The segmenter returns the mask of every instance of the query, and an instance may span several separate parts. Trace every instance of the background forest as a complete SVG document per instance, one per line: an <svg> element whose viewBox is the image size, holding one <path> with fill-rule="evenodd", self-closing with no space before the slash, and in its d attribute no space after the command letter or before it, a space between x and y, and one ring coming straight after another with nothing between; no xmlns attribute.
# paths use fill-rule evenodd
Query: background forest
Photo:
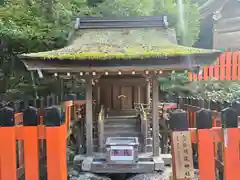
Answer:
<svg viewBox="0 0 240 180"><path fill-rule="evenodd" d="M60 93L60 88L65 92L74 92L79 91L83 88L81 82L76 82L70 79L66 80L63 86L58 79L46 76L42 79L39 79L37 74L31 73L26 71L23 65L17 57L17 54L29 52L35 52L49 50L60 48L66 46L74 33L74 21L77 16L106 16L117 17L122 16L167 15L169 19L169 23L170 27L175 28L179 43L184 45L191 46L198 40L200 27L200 22L199 3L204 3L206 0L188 0L182 1L184 6L184 31L180 24L179 15L179 1L173 0L85 0L0 0L0 98L7 100L29 98L37 95L42 96L52 93ZM192 93L182 86L188 83L186 73L174 74L169 77L160 79L161 90L170 90L174 94L180 90L183 93Z"/></svg>

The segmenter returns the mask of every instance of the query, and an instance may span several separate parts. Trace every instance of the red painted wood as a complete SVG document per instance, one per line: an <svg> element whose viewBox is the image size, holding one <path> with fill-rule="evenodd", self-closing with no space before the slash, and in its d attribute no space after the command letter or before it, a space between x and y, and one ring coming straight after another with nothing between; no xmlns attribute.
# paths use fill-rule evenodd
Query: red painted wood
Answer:
<svg viewBox="0 0 240 180"><path fill-rule="evenodd" d="M225 60L226 63L225 68L226 66L225 70L226 74L225 78L227 79L225 80L231 80L232 76L231 78L231 71L232 65L231 67L232 63L232 52L227 52L226 55L226 62Z"/></svg>
<svg viewBox="0 0 240 180"><path fill-rule="evenodd" d="M220 79L218 80L225 80L225 72L226 68L225 70L226 66L225 60L226 54L227 53L225 53L221 55L219 59L220 67Z"/></svg>
<svg viewBox="0 0 240 180"><path fill-rule="evenodd" d="M192 73L188 75L189 81L195 80L208 80L212 79L219 80L240 80L240 52L225 52L217 60L215 65L210 65L209 67L205 67L204 66L202 75L199 75Z"/></svg>
<svg viewBox="0 0 240 180"><path fill-rule="evenodd" d="M188 72L188 80L191 81L193 80L193 73L192 72Z"/></svg>
<svg viewBox="0 0 240 180"><path fill-rule="evenodd" d="M209 79L213 79L214 75L213 76L214 66L210 65L209 68Z"/></svg>
<svg viewBox="0 0 240 180"><path fill-rule="evenodd" d="M209 78L209 68L208 67L204 67L203 70L203 80L208 80Z"/></svg>
<svg viewBox="0 0 240 180"><path fill-rule="evenodd" d="M232 76L231 74L232 78L230 79L235 80L237 80L237 65L238 67L237 63L237 59L238 53L237 52L233 52L232 57Z"/></svg>
<svg viewBox="0 0 240 180"><path fill-rule="evenodd" d="M238 80L240 80L240 52L238 52L237 55L237 66L238 76Z"/></svg>
<svg viewBox="0 0 240 180"><path fill-rule="evenodd" d="M220 60L218 59L216 64L214 68L214 74L215 80L219 80L219 72L220 62L219 64Z"/></svg>

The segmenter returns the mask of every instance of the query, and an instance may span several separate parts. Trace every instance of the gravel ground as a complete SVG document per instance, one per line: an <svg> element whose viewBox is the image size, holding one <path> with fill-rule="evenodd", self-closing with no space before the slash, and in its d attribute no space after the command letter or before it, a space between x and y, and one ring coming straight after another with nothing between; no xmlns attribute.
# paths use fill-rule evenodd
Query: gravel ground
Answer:
<svg viewBox="0 0 240 180"><path fill-rule="evenodd" d="M158 173L140 174L127 179L128 180L170 180L169 177L170 174L171 176L171 168L166 168L166 169L162 174ZM102 176L95 175L90 173L80 173L75 170L72 168L70 169L69 170L69 180L111 180L110 178ZM115 179L116 178L112 179L115 180Z"/></svg>
<svg viewBox="0 0 240 180"><path fill-rule="evenodd" d="M74 167L73 167L71 162L73 158L73 152L70 150L69 149L67 153L68 157L68 162L69 162L68 166L68 170L69 180L117 180L116 178L112 178L112 179L108 177L102 176L97 175L89 173L79 172L76 170L74 170ZM166 167L164 171L161 173L155 173L143 174L139 174L130 178L123 180L171 180L170 176L172 175L172 168L170 167ZM198 171L199 170L195 170L194 175L195 173L195 178L192 180L199 180ZM122 180L124 179L120 178L118 178Z"/></svg>

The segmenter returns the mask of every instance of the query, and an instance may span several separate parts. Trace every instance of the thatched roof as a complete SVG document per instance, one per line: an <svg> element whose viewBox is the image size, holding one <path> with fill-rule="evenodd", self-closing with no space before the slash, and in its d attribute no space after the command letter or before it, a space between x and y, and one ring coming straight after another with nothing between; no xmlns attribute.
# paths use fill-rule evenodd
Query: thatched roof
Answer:
<svg viewBox="0 0 240 180"><path fill-rule="evenodd" d="M76 37L70 45L61 49L51 51L34 53L27 54L23 54L22 57L29 59L41 59L48 60L52 59L85 60L97 60L122 59L122 60L135 58L142 59L153 57L162 58L160 57L178 56L194 54L210 54L216 51L211 50L199 49L190 47L186 47L178 45L176 39L175 31L173 30L162 28L137 28L133 29L131 28L125 29L107 29L81 30L75 34L75 38Z"/></svg>

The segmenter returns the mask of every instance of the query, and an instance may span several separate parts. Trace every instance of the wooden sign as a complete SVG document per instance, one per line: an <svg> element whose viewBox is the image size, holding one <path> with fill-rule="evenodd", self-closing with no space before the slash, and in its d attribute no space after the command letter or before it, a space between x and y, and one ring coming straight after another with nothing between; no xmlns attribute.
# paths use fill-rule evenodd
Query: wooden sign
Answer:
<svg viewBox="0 0 240 180"><path fill-rule="evenodd" d="M174 132L172 133L173 147L173 154L175 169L174 167L175 171L176 179L183 179L187 178L189 179L194 178L193 156L192 154L191 135L189 131L180 131L178 132Z"/></svg>

